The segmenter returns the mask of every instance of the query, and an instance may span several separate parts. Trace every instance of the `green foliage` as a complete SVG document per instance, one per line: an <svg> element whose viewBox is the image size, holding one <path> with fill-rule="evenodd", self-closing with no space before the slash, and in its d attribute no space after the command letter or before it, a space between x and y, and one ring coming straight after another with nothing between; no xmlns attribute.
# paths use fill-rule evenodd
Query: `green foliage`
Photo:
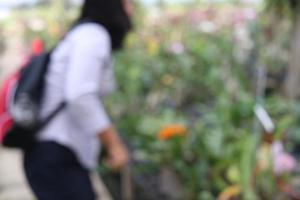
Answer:
<svg viewBox="0 0 300 200"><path fill-rule="evenodd" d="M223 190L232 185L239 185L242 190L241 198L247 200L260 199L260 191L270 191L266 198L273 199L277 194L271 169L257 176L256 185L253 176L257 163L256 158L256 151L260 143L260 133L253 133L253 124L254 118L253 109L255 102L251 89L251 81L233 54L233 50L237 44L233 43L232 26L223 28L214 33L207 34L190 25L186 18L182 17L175 23L167 20L153 25L149 22L145 24L129 37L126 50L118 54L116 65L116 73L119 84L119 89L112 97L107 100L107 105L110 109L114 119L123 133L127 135L136 149L134 155L136 159L152 161L158 168L166 165L173 168L178 174L184 184L187 199L216 199ZM268 109L278 122L277 134L281 136L283 131L289 130L294 124L290 110L290 106L285 104L285 100L275 96L267 100ZM177 137L164 141L158 140L157 135L163 126L176 123L185 124L189 130L186 137ZM179 52L175 53L170 50L173 44L178 45ZM282 117L284 112L287 117ZM228 80L233 84L228 84Z"/></svg>
<svg viewBox="0 0 300 200"><path fill-rule="evenodd" d="M290 15L295 16L295 14L300 12L300 2L297 0L266 0L266 6L267 10L273 10L276 14L283 15Z"/></svg>
<svg viewBox="0 0 300 200"><path fill-rule="evenodd" d="M233 19L231 23L225 24L219 23L220 18L214 21L210 15L220 12L221 7L214 10L210 8L200 8L201 16L206 15L208 23L191 17L193 13L185 9L166 10L166 14L156 11L159 16L156 20L150 17L154 14L148 13L142 7L138 7L136 20L137 26L135 32L128 37L125 50L116 54L115 71L119 85L118 90L106 100L106 105L113 120L117 126L134 148L133 157L136 161L150 162L149 168L159 169L167 166L176 172L183 184L186 199L197 200L210 200L217 199L224 190L231 186L237 186L242 190L237 198L246 200L267 199L274 199L280 193L275 182L272 166L255 175L259 161L258 156L261 145L261 133L256 131L253 126L255 119L253 111L255 99L253 84L255 77L248 73L247 62L254 60L251 56L241 50L242 42L233 33L246 31L238 29L241 24L235 25ZM299 130L300 105L287 104L285 99L276 93L265 98L266 107L276 124L276 139L291 138L287 141L300 141ZM159 140L158 135L162 128L170 124L180 124L186 126L188 131L186 135L176 136L166 140ZM277 66L281 67L283 62L276 56L267 53L273 49L269 47L266 52L261 53L260 62L272 67ZM268 6L283 13L291 10L287 0L270 0ZM34 32L28 30L28 37L32 38L38 34L42 34L49 41L57 41L59 35L50 35L46 32ZM69 21L60 23L49 16L49 24L63 28ZM237 58L239 53L250 57L243 62ZM287 148L293 149L295 142L287 142ZM248 27L249 23L243 22L242 26ZM257 66L250 65L251 70ZM38 12L45 11L41 8ZM251 40L254 38L245 38Z"/></svg>

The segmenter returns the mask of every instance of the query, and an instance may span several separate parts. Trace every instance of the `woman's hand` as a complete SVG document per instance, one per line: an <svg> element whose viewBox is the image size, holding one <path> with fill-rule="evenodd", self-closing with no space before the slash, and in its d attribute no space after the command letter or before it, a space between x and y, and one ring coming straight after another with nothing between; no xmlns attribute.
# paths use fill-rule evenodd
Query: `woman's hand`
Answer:
<svg viewBox="0 0 300 200"><path fill-rule="evenodd" d="M116 131L111 127L104 131L99 135L101 141L107 153L106 156L104 163L108 165L108 167L109 167L114 170L119 170L123 168L129 161L129 153L125 145L124 145Z"/></svg>
<svg viewBox="0 0 300 200"><path fill-rule="evenodd" d="M109 148L107 152L107 157L105 161L105 162L111 169L115 170L119 170L123 168L129 161L129 154L126 148L123 144L119 144L121 145L116 145Z"/></svg>

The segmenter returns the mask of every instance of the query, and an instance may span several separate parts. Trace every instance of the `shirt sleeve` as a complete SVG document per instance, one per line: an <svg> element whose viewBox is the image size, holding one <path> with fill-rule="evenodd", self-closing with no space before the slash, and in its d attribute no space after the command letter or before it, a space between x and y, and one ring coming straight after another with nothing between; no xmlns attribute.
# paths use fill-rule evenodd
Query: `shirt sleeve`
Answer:
<svg viewBox="0 0 300 200"><path fill-rule="evenodd" d="M111 126L111 122L107 114L101 101L98 97L97 95L90 93L91 94L86 94L78 98L74 101L71 102L68 106L68 110L71 117L71 119L78 128L86 133L89 133L93 135L96 135L100 133L104 130Z"/></svg>
<svg viewBox="0 0 300 200"><path fill-rule="evenodd" d="M87 37L86 33L84 38L78 38L70 52L69 63L67 71L65 89L64 87L68 110L72 120L82 130L92 134L97 134L101 132L110 125L110 121L106 113L99 96L101 89L101 81L102 72L108 59L110 59L110 47L108 35L103 34L91 35L91 38Z"/></svg>

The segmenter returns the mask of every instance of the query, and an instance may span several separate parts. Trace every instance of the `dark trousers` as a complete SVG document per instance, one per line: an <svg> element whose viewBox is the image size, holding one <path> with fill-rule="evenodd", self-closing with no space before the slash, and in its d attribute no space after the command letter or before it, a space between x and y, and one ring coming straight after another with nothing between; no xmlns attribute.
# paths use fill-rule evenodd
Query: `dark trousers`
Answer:
<svg viewBox="0 0 300 200"><path fill-rule="evenodd" d="M25 151L24 162L25 174L30 185L38 200L95 200L95 196L89 176L89 172L80 165L75 156L74 153L67 148L54 142L39 142L30 149Z"/></svg>

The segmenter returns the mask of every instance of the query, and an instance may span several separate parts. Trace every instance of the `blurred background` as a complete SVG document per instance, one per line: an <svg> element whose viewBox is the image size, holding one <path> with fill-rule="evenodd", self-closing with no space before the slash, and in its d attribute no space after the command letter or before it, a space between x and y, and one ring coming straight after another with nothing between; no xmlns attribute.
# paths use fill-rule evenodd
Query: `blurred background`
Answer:
<svg viewBox="0 0 300 200"><path fill-rule="evenodd" d="M300 41L300 2L296 0L135 0L135 30L127 38L126 49L116 54L115 71L119 86L118 90L106 100L106 107L132 152L131 179L136 199L145 200L182 200L300 200L300 170L299 166L300 140ZM77 15L81 0L0 0L0 81L10 73L17 69L23 61L31 52L36 41L42 41L47 48L53 47L68 29ZM0 149L0 200L32 199L22 177L19 152ZM98 168L105 182L110 179L105 169ZM114 188L114 184L108 187Z"/></svg>

